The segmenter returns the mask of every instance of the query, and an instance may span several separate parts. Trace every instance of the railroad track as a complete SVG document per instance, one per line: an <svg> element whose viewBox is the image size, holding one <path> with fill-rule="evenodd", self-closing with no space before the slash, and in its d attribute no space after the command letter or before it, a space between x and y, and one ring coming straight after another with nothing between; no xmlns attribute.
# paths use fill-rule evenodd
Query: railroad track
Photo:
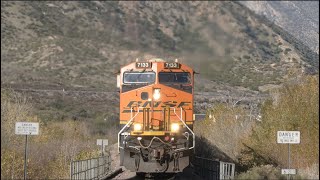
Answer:
<svg viewBox="0 0 320 180"><path fill-rule="evenodd" d="M143 178L143 176L136 175L136 173L134 172L127 172L125 171L112 178L106 178L109 179L115 179L113 180L122 179L139 180L175 180L180 179L178 175L174 174L168 174L158 175L146 174ZM183 179L185 179L184 177Z"/></svg>
<svg viewBox="0 0 320 180"><path fill-rule="evenodd" d="M182 172L178 173L162 174L146 174L143 176L138 175L134 172L132 172L123 168L123 170L119 171L118 169L116 173L112 173L112 175L110 175L107 177L103 179L107 180L112 179L116 180L120 179L139 180L181 180L202 179L193 173L193 169L191 168L187 168Z"/></svg>

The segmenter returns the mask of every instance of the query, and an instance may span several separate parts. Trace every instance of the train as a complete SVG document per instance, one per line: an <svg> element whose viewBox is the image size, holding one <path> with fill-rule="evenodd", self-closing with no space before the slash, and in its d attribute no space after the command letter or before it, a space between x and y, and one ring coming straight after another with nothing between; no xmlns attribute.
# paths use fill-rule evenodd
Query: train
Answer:
<svg viewBox="0 0 320 180"><path fill-rule="evenodd" d="M120 91L120 130L118 134L118 148L120 155L120 165L133 172L135 172L139 175L149 173L175 173L182 172L190 163L191 158L194 154L195 142L195 135L193 131L194 120L193 116L194 90L194 78L195 72L192 68L176 59L172 61L168 61L157 58L153 58L148 60L140 61L137 59L131 63L121 67L117 79L117 86Z"/></svg>

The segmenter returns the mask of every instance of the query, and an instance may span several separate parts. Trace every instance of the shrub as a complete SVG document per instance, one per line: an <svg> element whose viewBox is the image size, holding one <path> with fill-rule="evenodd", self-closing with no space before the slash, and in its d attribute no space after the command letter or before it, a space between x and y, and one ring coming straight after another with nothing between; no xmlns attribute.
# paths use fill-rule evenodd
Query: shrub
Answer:
<svg viewBox="0 0 320 180"><path fill-rule="evenodd" d="M256 180L262 180L273 179L286 180L288 176L282 175L281 176L281 172L280 168L275 167L271 165L263 165L261 166L257 166L250 169L247 172L237 175L235 179L240 179L251 180L249 179ZM295 175L294 177L293 175L293 179L305 179L299 175Z"/></svg>
<svg viewBox="0 0 320 180"><path fill-rule="evenodd" d="M289 48L286 48L284 52L284 54L288 54L288 52L293 51Z"/></svg>
<svg viewBox="0 0 320 180"><path fill-rule="evenodd" d="M244 55L243 58L246 59L250 59L250 56L246 55Z"/></svg>
<svg viewBox="0 0 320 180"><path fill-rule="evenodd" d="M61 122L48 122L45 124L40 120L32 115L32 107L28 102L26 97L16 92L9 90L2 90L1 93L1 179L23 179L24 148L24 137L15 135L14 132L15 121L28 121L39 122L40 127L40 131L39 135L30 137L28 143L28 178L33 179L64 179L69 178L69 168L71 159L86 159L97 155L98 149L95 144L96 137L92 136L89 132L87 124L83 122L68 120Z"/></svg>
<svg viewBox="0 0 320 180"><path fill-rule="evenodd" d="M236 101L228 103L230 104L216 104L213 108L208 110L208 117L202 121L196 122L195 129L195 133L200 137L202 136L203 138L208 139L209 143L213 144L231 158L235 159L236 156L240 153L241 145L241 139L246 138L249 134L252 125L254 120L247 116L246 115L250 114L242 107L234 106ZM219 158L217 157L211 157L214 158Z"/></svg>
<svg viewBox="0 0 320 180"><path fill-rule="evenodd" d="M296 145L291 145L291 167L298 169L309 167L313 164L318 163L319 151L319 84L317 76L306 76L293 82L285 84L283 88L273 92L274 94L273 98L265 102L261 109L262 121L257 126L250 137L247 141L246 144L261 156L274 162L274 164L278 164L282 167L287 166L287 145L281 144L277 144L276 137L277 131L301 131L301 143Z"/></svg>

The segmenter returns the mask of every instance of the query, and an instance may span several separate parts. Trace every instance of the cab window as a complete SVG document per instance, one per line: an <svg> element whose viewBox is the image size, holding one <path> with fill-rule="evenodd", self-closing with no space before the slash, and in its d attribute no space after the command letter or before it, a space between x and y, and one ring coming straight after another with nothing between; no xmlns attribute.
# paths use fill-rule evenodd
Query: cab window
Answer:
<svg viewBox="0 0 320 180"><path fill-rule="evenodd" d="M126 84L133 84L150 83L154 83L155 81L155 73L153 72L125 72L123 78L123 83Z"/></svg>
<svg viewBox="0 0 320 180"><path fill-rule="evenodd" d="M159 75L159 83L166 84L191 84L191 76L189 72L160 72Z"/></svg>

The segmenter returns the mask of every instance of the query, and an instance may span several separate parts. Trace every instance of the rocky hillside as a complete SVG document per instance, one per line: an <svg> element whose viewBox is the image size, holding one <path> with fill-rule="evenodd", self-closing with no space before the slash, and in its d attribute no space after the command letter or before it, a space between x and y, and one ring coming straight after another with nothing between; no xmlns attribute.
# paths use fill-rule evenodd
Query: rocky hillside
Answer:
<svg viewBox="0 0 320 180"><path fill-rule="evenodd" d="M158 56L171 59L178 58L187 63L194 65L203 76L211 80L242 86L254 88L269 83L279 83L287 73L290 68L300 69L308 66L300 54L296 53L292 45L286 43L281 37L255 18L249 11L237 3L225 2L114 2L57 2L2 2L1 11L1 38L2 44L1 63L2 83L53 86L84 87L88 88L109 89L114 86L114 73L121 65L131 61L137 57Z"/></svg>
<svg viewBox="0 0 320 180"><path fill-rule="evenodd" d="M156 2L136 1L132 2L100 1L89 2L85 1L1 1L1 83L3 87L7 86L19 88L81 90L104 91L116 92L116 79L114 74L121 66L138 58L145 59L152 57L159 57L172 60L177 58L195 68L201 74L197 77L196 86L197 92L212 92L218 95L232 92L236 94L257 94L259 90L264 91L273 86L280 84L292 74L310 73L318 73L319 65L318 57L309 56L306 51L299 49L288 41L294 37L284 38L286 32L275 31L276 26L270 26L266 20L260 18L244 6L235 2ZM67 114L84 114L84 118L92 118L98 116L93 107L88 101L84 109L81 103L66 103L66 99L63 94L57 98L51 92L52 100L43 101L43 95L38 94L38 100L42 111L50 111L49 106L61 113L61 108L65 110ZM100 114L107 113L102 109L116 102L107 102L101 106ZM78 101L79 97L69 97L71 102Z"/></svg>
<svg viewBox="0 0 320 180"><path fill-rule="evenodd" d="M257 13L265 16L276 24L289 32L302 41L307 45L314 51L319 54L319 1L242 1L242 3L252 10Z"/></svg>

